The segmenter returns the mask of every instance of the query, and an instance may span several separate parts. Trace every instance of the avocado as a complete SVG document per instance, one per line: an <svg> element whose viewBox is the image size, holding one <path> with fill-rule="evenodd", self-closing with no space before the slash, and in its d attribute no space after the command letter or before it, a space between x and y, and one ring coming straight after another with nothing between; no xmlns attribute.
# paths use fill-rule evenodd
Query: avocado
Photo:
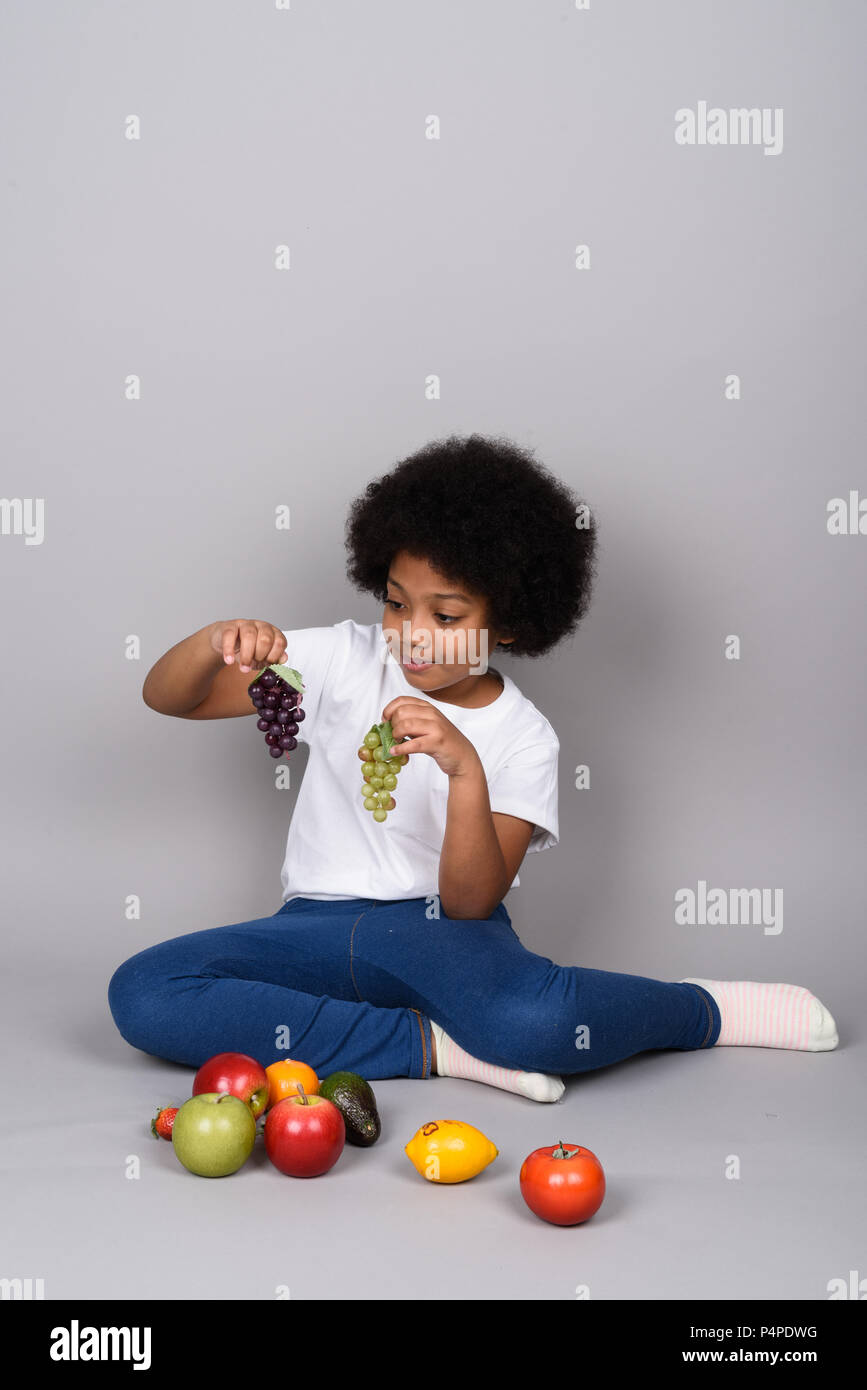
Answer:
<svg viewBox="0 0 867 1390"><path fill-rule="evenodd" d="M368 1082L359 1074L346 1071L339 1071L331 1074L320 1082L318 1093L336 1105L344 1117L347 1141L357 1146L370 1147L381 1135L381 1125L374 1094Z"/></svg>

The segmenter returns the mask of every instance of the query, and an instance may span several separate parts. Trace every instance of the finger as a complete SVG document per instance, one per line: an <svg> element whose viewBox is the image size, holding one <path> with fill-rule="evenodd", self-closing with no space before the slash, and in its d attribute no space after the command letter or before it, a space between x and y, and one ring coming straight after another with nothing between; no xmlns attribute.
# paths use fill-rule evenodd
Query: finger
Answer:
<svg viewBox="0 0 867 1390"><path fill-rule="evenodd" d="M397 728L392 722L392 728L393 740L395 744L400 744L403 739L410 740L419 738L434 731L416 725L416 721L412 721L411 724L405 718L397 724Z"/></svg>
<svg viewBox="0 0 867 1390"><path fill-rule="evenodd" d="M397 741L394 742L390 751L391 756L400 755L404 753L411 753L417 751L424 751L420 746L422 741L420 737L416 737L403 742Z"/></svg>
<svg viewBox="0 0 867 1390"><path fill-rule="evenodd" d="M435 733L437 726L436 716L428 714L421 710L408 710L403 712L399 712L391 719L392 731L395 738L406 736L411 737L428 733Z"/></svg>
<svg viewBox="0 0 867 1390"><path fill-rule="evenodd" d="M390 705L385 707L382 715L390 721L393 729L400 728L408 732L420 726L428 726L433 727L438 718L438 714L428 701L417 700L394 708ZM391 707L391 714L387 716L386 712Z"/></svg>
<svg viewBox="0 0 867 1390"><path fill-rule="evenodd" d="M417 697L413 697L401 695L392 699L384 708L381 715L384 720L393 718L391 712L396 712L406 706L426 706L431 709L429 702L422 700Z"/></svg>
<svg viewBox="0 0 867 1390"><path fill-rule="evenodd" d="M234 661L234 656L238 638L238 624L227 624L223 630L221 642L224 661L230 664Z"/></svg>
<svg viewBox="0 0 867 1390"><path fill-rule="evenodd" d="M240 626L240 646L239 663L243 671L250 671L255 658L257 644L259 640L259 627L254 621L245 621Z"/></svg>
<svg viewBox="0 0 867 1390"><path fill-rule="evenodd" d="M254 660L263 667L272 664L274 659L271 653L274 646L273 631L269 626L263 626L258 629L254 653Z"/></svg>

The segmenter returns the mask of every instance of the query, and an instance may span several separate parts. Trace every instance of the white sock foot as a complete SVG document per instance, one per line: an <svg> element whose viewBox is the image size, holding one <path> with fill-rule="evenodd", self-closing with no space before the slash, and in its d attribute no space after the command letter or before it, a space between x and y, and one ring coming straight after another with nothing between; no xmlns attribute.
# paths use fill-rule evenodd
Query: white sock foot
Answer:
<svg viewBox="0 0 867 1390"><path fill-rule="evenodd" d="M683 981L703 986L714 998L720 1011L721 1029L716 1045L760 1046L815 1051L834 1050L839 1041L835 1022L831 1014L812 993L805 988L783 983L763 983L747 981L717 981L687 976Z"/></svg>
<svg viewBox="0 0 867 1390"><path fill-rule="evenodd" d="M479 1081L543 1102L555 1102L564 1094L565 1086L561 1078L544 1074L501 1068L472 1057L445 1034L440 1026L430 1019L431 1028L436 1044L436 1074Z"/></svg>

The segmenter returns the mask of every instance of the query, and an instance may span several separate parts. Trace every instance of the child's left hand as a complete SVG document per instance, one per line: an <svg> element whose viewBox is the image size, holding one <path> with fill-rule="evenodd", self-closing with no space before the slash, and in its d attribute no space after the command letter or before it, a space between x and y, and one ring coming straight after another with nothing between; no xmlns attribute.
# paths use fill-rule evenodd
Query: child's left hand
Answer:
<svg viewBox="0 0 867 1390"><path fill-rule="evenodd" d="M393 755L397 754L423 752L428 753L448 776L460 775L479 765L480 761L475 747L441 711L425 700L409 696L398 696L387 704L382 711L382 721L390 720L394 737ZM401 739L408 735L411 741L401 743Z"/></svg>

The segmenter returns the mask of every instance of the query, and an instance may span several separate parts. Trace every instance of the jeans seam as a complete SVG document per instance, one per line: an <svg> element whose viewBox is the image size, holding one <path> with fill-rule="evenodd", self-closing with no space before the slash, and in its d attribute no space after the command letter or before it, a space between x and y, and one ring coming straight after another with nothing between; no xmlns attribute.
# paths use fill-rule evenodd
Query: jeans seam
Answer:
<svg viewBox="0 0 867 1390"><path fill-rule="evenodd" d="M355 929L358 923L370 908L365 908L365 910L358 916L353 924L350 939L350 958L349 962L350 972L359 1002L367 1002L360 993L353 968L353 941Z"/></svg>
<svg viewBox="0 0 867 1390"><path fill-rule="evenodd" d="M426 1043L424 1029L420 1011L411 1007L411 1011L416 1014L418 1024L421 1033L422 1047L422 1078L427 1078L427 1060Z"/></svg>
<svg viewBox="0 0 867 1390"><path fill-rule="evenodd" d="M702 991L693 984L691 986L698 994L705 1006L709 1019L707 1032L701 1044L699 1044L699 1048L704 1048L713 1030L713 1014L708 1000Z"/></svg>

